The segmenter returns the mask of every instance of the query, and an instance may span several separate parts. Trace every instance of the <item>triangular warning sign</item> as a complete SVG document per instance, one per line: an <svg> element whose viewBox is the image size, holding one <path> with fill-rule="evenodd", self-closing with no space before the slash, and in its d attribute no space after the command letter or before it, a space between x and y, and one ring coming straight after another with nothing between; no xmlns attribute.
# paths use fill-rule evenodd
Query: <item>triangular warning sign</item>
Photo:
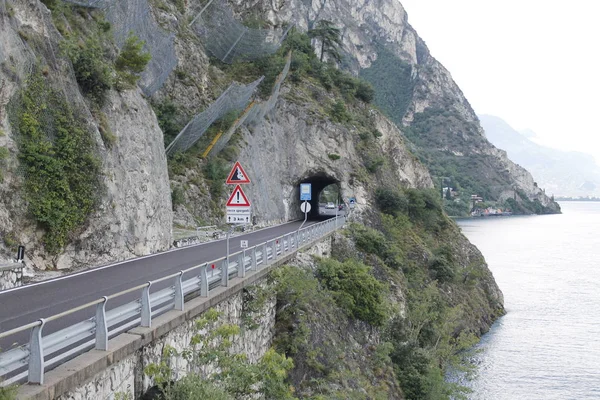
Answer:
<svg viewBox="0 0 600 400"><path fill-rule="evenodd" d="M248 176L244 170L239 162L236 162L229 175L227 179L226 184L247 184L251 182Z"/></svg>
<svg viewBox="0 0 600 400"><path fill-rule="evenodd" d="M250 203L248 199L242 190L241 186L237 185L228 200L226 206L229 207L249 207Z"/></svg>

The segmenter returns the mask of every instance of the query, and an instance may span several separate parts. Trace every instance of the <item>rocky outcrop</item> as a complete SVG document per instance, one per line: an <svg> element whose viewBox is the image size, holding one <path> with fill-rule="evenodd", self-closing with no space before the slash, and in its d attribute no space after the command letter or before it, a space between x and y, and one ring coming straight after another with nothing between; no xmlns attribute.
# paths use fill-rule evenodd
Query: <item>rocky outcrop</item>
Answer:
<svg viewBox="0 0 600 400"><path fill-rule="evenodd" d="M103 111L115 141L112 145L103 144L98 127L99 123L94 118L87 102L80 93L69 61L63 57L59 47L61 36L54 26L49 10L39 1L18 0L0 4L0 147L8 148L8 157L0 167L3 177L0 181L0 238L0 260L9 258L16 243L25 245L27 263L39 268L68 268L91 266L167 249L171 242L172 217L170 189L161 131L151 108L138 89L119 93L111 92ZM27 200L23 190L23 176L18 159L17 137L9 122L8 114L9 100L25 86L28 75L36 66L40 68L50 84L64 95L86 121L88 130L94 137L102 167L102 189L98 207L79 231L74 234L69 245L57 256L48 255L41 243L43 234L27 212Z"/></svg>
<svg viewBox="0 0 600 400"><path fill-rule="evenodd" d="M397 128L375 110L371 110L373 124L382 135L374 141L379 153L385 156L384 168L376 174L368 174L364 169L356 131L351 128L314 115L316 103L305 98L287 96L286 88L274 114L261 125L243 135L247 143L240 153L240 159L250 175L258 178L249 187L248 193L253 201L254 213L262 220L284 221L301 217L298 187L300 182L318 177L339 183L343 198L356 197L358 214L372 207L372 196L377 186L388 184L407 187L424 188L433 187L427 171L407 149ZM367 175L361 177L361 170ZM329 157L334 154L340 157Z"/></svg>
<svg viewBox="0 0 600 400"><path fill-rule="evenodd" d="M292 22L301 30L310 29L317 20L328 19L341 29L345 54L344 65L358 75L378 61L386 63L386 69L393 79L380 79L383 86L399 84L396 90L407 97L405 105L377 103L404 132L406 126L410 131L409 139L424 151L422 159L431 166L430 158L438 160L436 170L442 165L448 175L452 169L473 159L473 178L483 185L490 185L486 200L503 202L514 189L522 190L532 201L538 199L542 205L555 212L560 208L546 196L542 189L533 185L533 180L528 172L511 162L504 152L500 151L487 141L474 111L447 69L431 55L425 43L408 22L407 12L399 1L391 0L346 0L328 1L310 0L273 1L257 0L252 1L230 0L240 14L255 12L258 8L274 26ZM421 126L412 126L416 118L432 121L439 128L433 129L429 125L424 133ZM460 172L459 176L454 177L465 190L476 190ZM408 67L407 77L396 79L406 72ZM376 90L382 89L373 81ZM464 193L466 199L473 193ZM435 115L439 109L442 116Z"/></svg>

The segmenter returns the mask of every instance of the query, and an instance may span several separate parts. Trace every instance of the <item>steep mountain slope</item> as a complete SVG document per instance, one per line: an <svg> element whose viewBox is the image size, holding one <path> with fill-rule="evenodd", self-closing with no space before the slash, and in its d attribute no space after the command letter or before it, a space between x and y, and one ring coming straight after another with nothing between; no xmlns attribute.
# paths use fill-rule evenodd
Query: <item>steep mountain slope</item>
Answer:
<svg viewBox="0 0 600 400"><path fill-rule="evenodd" d="M171 242L172 216L169 184L161 132L152 111L139 90L109 93L105 104L101 109L95 108L80 92L73 68L59 45L65 39L55 27L49 10L39 1L1 1L0 6L0 138L0 149L6 150L4 159L0 159L0 238L0 261L13 258L18 244L25 244L28 263L39 268L54 267L65 268L94 265L168 249ZM98 163L97 174L77 177L62 187L50 185L69 174L70 166L60 166L65 148L56 141L61 117L77 121L90 148L88 161L75 162L76 169ZM34 143L44 143L49 147L41 157L36 174L45 169L49 174L42 182L45 187L35 189L39 197L33 197L28 189L24 164L22 140L27 116L34 116L39 112L47 118L39 125L42 129ZM42 93L34 93L28 100L25 91L34 76L43 78L43 86L51 92L45 102ZM76 182L97 180L98 184L86 197L72 200L79 195L73 190ZM94 205L75 225L69 220L74 212L83 208L84 201ZM48 232L58 232L66 241L66 245L49 250L56 242L48 236ZM64 200L58 195L67 191L74 197ZM111 141L104 140L101 131L110 132ZM43 205L36 212L29 206L34 203ZM96 26L97 22L90 18L89 26ZM69 203L75 204L70 210L64 206ZM75 147L75 154L83 149Z"/></svg>
<svg viewBox="0 0 600 400"><path fill-rule="evenodd" d="M535 185L531 176L526 170L510 161L504 152L496 148L486 140L475 113L447 70L431 56L424 42L409 24L407 14L400 2L389 0L330 1L326 2L293 0L288 2L253 1L247 2L237 0L237 4L248 13L260 7L274 25L290 21L307 30L319 19L331 20L342 29L346 67L370 81L376 89L375 103L398 125L415 146L415 151L428 167L436 182L441 177L450 177L450 185L459 189L463 201L475 193L489 201L503 203L506 199L515 198L529 211L556 212L560 209ZM540 203L539 207L530 207L530 203Z"/></svg>
<svg viewBox="0 0 600 400"><path fill-rule="evenodd" d="M596 163L593 156L578 152L568 152L539 145L514 129L499 117L487 115L478 115L482 126L489 141L497 147L506 151L510 159L530 171L540 187L544 188L548 194L552 194L556 196L598 196L600 192L600 168Z"/></svg>
<svg viewBox="0 0 600 400"><path fill-rule="evenodd" d="M321 262L310 259L306 271L307 286L292 267L285 293L278 293L283 350L299 359L291 379L303 396L364 398L382 393L389 398L449 398L450 388L444 383L445 369L457 360L456 353L469 347L504 312L502 295L482 257L443 210L429 172L414 154L404 134L413 132L417 121L444 99L463 151L481 155L482 162L501 163L503 153L486 144L470 108L447 72L433 60L406 21L404 10L395 0L361 1L230 1L238 19L263 26L297 23L277 53L228 65L209 56L206 43L190 26L203 2L152 0L149 17L172 35L177 65L157 92L145 95L133 83L140 68L122 71L122 65L145 66L148 61L135 37L129 46L118 46L102 10L74 6L59 0L0 0L0 144L6 148L0 186L0 257L9 260L16 244L26 243L26 261L39 268L87 266L166 249L170 245L172 223L189 226L222 222L228 191L223 183L234 160L241 160L253 182L246 188L258 226L299 217L298 183L309 180L315 187L338 183L343 197L357 197L353 221L339 237ZM320 61L306 31L317 18L328 18L343 27L344 47L349 55L344 66L356 73L390 54L400 72L388 76L399 87L405 98L380 89L402 109L402 117L394 123L370 104L373 94L369 87L340 68ZM209 108L234 80L246 85L265 77L245 111L237 109L219 116L190 149L165 157L165 146L200 112ZM526 172L506 161L504 176L529 200L528 193L541 205L547 201ZM206 151L224 134L231 137L215 155ZM240 123L255 105L265 112L250 123ZM290 72L279 88L275 83L287 64L290 59ZM325 292L323 296L295 295L309 288ZM455 149L457 138L444 138L446 146ZM322 319L312 302L322 303L325 307ZM377 383L367 392L361 385L375 379Z"/></svg>

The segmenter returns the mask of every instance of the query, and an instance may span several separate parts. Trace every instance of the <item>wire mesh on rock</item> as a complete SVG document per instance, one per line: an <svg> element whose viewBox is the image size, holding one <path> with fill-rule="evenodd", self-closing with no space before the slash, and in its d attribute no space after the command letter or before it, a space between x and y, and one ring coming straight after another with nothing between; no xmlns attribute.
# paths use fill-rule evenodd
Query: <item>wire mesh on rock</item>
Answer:
<svg viewBox="0 0 600 400"><path fill-rule="evenodd" d="M9 18L9 9L5 0L0 0L0 67L3 73L14 80L18 80L25 79L31 72L36 61L36 56L22 37L18 34L19 28L14 18Z"/></svg>
<svg viewBox="0 0 600 400"><path fill-rule="evenodd" d="M226 63L232 63L236 61L251 61L267 55L272 54L278 50L290 27L285 31L280 30L258 29L249 28L237 21L231 9L220 0L210 0L202 7L200 3L196 8L197 12L190 24L194 32L199 35L207 51L213 56Z"/></svg>
<svg viewBox="0 0 600 400"><path fill-rule="evenodd" d="M248 125L256 125L262 121L267 113L273 110L278 100L281 86L288 74L291 66L292 55L290 51L287 57L286 63L282 71L276 79L272 90L271 95L267 101L255 105L250 111L245 123Z"/></svg>
<svg viewBox="0 0 600 400"><path fill-rule="evenodd" d="M252 83L245 85L234 82L224 91L218 99L214 102L203 112L195 116L167 147L166 152L169 155L179 151L185 151L194 145L204 134L215 121L223 117L231 111L239 111L244 110L256 88L262 81L265 77L261 77Z"/></svg>
<svg viewBox="0 0 600 400"><path fill-rule="evenodd" d="M291 64L291 51L287 57L286 63L281 73L279 74L274 83L271 95L267 101L263 102L255 102L250 105L234 123L227 132L220 136L212 148L209 149L208 156L211 157L217 155L220 151L224 149L235 132L241 125L255 125L261 122L266 114L273 110L279 97L281 85L286 78L289 72Z"/></svg>
<svg viewBox="0 0 600 400"><path fill-rule="evenodd" d="M141 76L139 85L146 95L150 96L162 87L171 72L177 66L177 58L175 52L174 39L175 35L165 31L158 25L153 16L147 0L65 0L76 5L104 10L107 19L112 25L117 45L122 47L131 31L145 43L144 50L149 52L152 58Z"/></svg>

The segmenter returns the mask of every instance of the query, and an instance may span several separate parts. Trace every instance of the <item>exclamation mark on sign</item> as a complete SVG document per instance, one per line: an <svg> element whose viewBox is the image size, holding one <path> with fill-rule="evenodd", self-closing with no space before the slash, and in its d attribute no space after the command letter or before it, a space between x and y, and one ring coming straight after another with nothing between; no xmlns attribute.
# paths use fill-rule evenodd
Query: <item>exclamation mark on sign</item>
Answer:
<svg viewBox="0 0 600 400"><path fill-rule="evenodd" d="M239 205L240 201L240 194L238 190L237 195L237 202Z"/></svg>

